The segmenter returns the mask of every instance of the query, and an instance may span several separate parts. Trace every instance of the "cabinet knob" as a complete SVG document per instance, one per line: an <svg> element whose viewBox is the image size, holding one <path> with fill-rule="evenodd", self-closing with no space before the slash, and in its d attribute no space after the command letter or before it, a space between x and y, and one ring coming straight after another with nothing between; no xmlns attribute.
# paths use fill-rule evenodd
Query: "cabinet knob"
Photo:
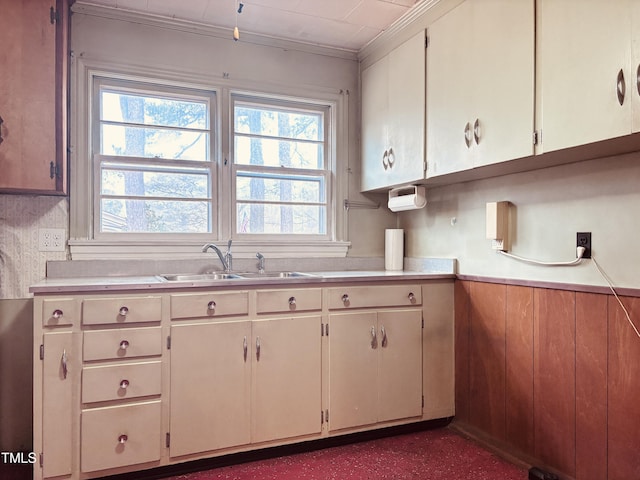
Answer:
<svg viewBox="0 0 640 480"><path fill-rule="evenodd" d="M126 379L123 379L120 383L120 385L119 385L121 389L125 389L129 386L130 382Z"/></svg>
<svg viewBox="0 0 640 480"><path fill-rule="evenodd" d="M124 306L122 306L119 310L119 315L125 317L128 315L129 311L128 307Z"/></svg>
<svg viewBox="0 0 640 480"><path fill-rule="evenodd" d="M129 346L130 345L128 341L126 340L122 340L119 345L119 348L122 350L126 350Z"/></svg>
<svg viewBox="0 0 640 480"><path fill-rule="evenodd" d="M472 139L471 130L471 126L469 122L467 122L465 126L464 133L465 143L468 149L471 147Z"/></svg>
<svg viewBox="0 0 640 480"><path fill-rule="evenodd" d="M63 311L59 309L57 309L53 311L52 316L55 319L60 319L63 315Z"/></svg>
<svg viewBox="0 0 640 480"><path fill-rule="evenodd" d="M411 303L414 303L416 299L415 294L412 292L411 291L408 295L408 298Z"/></svg>
<svg viewBox="0 0 640 480"><path fill-rule="evenodd" d="M388 153L388 160L389 168L393 168L393 167L395 163L395 154L393 150L393 148L389 148Z"/></svg>
<svg viewBox="0 0 640 480"><path fill-rule="evenodd" d="M66 349L63 349L62 355L61 358L61 367L64 380L65 378L66 380L68 375L67 354Z"/></svg>
<svg viewBox="0 0 640 480"><path fill-rule="evenodd" d="M380 329L381 331L382 338L381 343L381 345L384 349L387 345L387 335L385 327L382 325Z"/></svg>
<svg viewBox="0 0 640 480"><path fill-rule="evenodd" d="M386 170L390 167L389 160L389 153L386 149L383 154L382 161L382 163L385 171Z"/></svg>
<svg viewBox="0 0 640 480"><path fill-rule="evenodd" d="M118 442L121 444L123 444L127 442L128 438L129 437L125 434L123 434L118 437Z"/></svg>
<svg viewBox="0 0 640 480"><path fill-rule="evenodd" d="M349 296L348 294L343 294L341 298L343 303L346 305L349 304L350 301Z"/></svg>
<svg viewBox="0 0 640 480"><path fill-rule="evenodd" d="M296 305L296 298L293 296L288 299L289 306L295 307Z"/></svg>
<svg viewBox="0 0 640 480"><path fill-rule="evenodd" d="M370 344L372 349L375 349L377 346L377 337L376 330L375 326L372 326L371 329L371 342Z"/></svg>
<svg viewBox="0 0 640 480"><path fill-rule="evenodd" d="M620 105L622 106L624 102L626 90L626 85L624 77L624 73L622 69L620 69L617 76L616 91L618 100Z"/></svg>
<svg viewBox="0 0 640 480"><path fill-rule="evenodd" d="M481 130L479 120L478 118L474 121L473 134L476 145L478 145L481 135Z"/></svg>
<svg viewBox="0 0 640 480"><path fill-rule="evenodd" d="M216 308L217 305L215 301L211 300L213 301L208 302L207 306L207 310L210 312L214 312Z"/></svg>
<svg viewBox="0 0 640 480"><path fill-rule="evenodd" d="M640 96L640 63L637 68L636 77L636 84L638 93Z"/></svg>

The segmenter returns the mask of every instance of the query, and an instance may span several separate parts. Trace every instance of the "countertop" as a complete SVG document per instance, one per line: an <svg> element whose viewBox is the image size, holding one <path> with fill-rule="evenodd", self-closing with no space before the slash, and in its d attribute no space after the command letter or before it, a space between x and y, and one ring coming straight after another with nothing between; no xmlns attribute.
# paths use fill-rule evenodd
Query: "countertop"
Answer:
<svg viewBox="0 0 640 480"><path fill-rule="evenodd" d="M357 271L348 271L305 272L305 276L283 278L270 276L241 278L197 280L188 280L168 281L160 275L146 276L110 276L66 278L48 278L30 287L29 291L35 295L48 294L82 292L87 293L97 293L105 291L112 291L169 290L189 288L238 288L306 284L304 285L338 283L359 283L387 281L418 281L455 278L454 273L440 272L398 271Z"/></svg>

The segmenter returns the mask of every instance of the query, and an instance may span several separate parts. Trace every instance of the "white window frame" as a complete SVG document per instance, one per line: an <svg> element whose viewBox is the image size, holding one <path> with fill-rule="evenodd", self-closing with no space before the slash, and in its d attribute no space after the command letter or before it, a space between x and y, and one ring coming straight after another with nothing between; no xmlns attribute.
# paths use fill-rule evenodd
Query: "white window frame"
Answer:
<svg viewBox="0 0 640 480"><path fill-rule="evenodd" d="M217 118L216 111L216 92L212 90L178 87L140 81L123 80L104 77L95 77L93 83L93 111L91 117L93 171L93 224L94 240L123 240L146 241L153 243L174 238L178 239L189 237L201 241L218 237L218 205L221 201L218 185L217 166L219 162L216 154L218 141L216 133ZM146 165L148 168L142 171L150 171L157 167L173 166L177 168L191 167L201 171L208 171L209 183L209 196L207 200L209 204L209 232L185 234L179 233L131 232L102 232L101 227L101 198L101 171L102 165L117 162L128 164ZM116 91L161 96L165 95L175 99L206 101L209 109L209 126L208 130L210 137L208 148L208 160L178 160L174 161L163 159L161 166L152 158L102 155L100 151L101 140L100 93L103 86Z"/></svg>
<svg viewBox="0 0 640 480"><path fill-rule="evenodd" d="M284 99L258 95L244 92L231 92L230 107L231 119L229 123L230 138L231 178L231 226L233 239L242 239L246 241L296 243L303 241L332 241L335 237L334 221L333 182L333 174L334 169L331 143L333 130L332 126L331 105L307 99ZM238 232L236 182L238 171L269 175L277 171L272 167L266 167L254 165L239 164L235 162L236 157L234 149L235 141L235 109L236 103L251 105L265 109L273 108L274 110L283 109L302 112L321 113L323 117L323 157L324 169L301 169L290 167L277 170L293 176L306 177L322 177L324 184L324 205L326 209L325 214L324 233L314 234L294 234L242 233Z"/></svg>
<svg viewBox="0 0 640 480"><path fill-rule="evenodd" d="M200 251L204 242L226 242L232 235L231 209L220 211L213 226L217 228L217 234L170 235L160 239L156 234L151 238L120 237L96 238L94 230L94 191L92 115L93 111L93 88L97 77L152 84L169 88L189 88L214 92L216 100L212 113L215 122L212 126L212 136L215 140L211 152L218 193L223 202L230 202L232 180L230 164L230 119L231 97L232 93L284 101L305 102L329 107L329 144L327 148L332 188L328 193L327 239L302 239L298 237L289 242L282 238L234 239L234 258L255 258L256 248L270 258L346 257L349 247L346 211L337 198L346 198L348 194L349 119L348 94L328 88L297 86L268 86L267 90L252 81L231 81L182 71L178 72L136 65L121 65L108 61L84 57L76 59L71 75L70 158L69 243L71 260L156 259L192 259L209 257Z"/></svg>

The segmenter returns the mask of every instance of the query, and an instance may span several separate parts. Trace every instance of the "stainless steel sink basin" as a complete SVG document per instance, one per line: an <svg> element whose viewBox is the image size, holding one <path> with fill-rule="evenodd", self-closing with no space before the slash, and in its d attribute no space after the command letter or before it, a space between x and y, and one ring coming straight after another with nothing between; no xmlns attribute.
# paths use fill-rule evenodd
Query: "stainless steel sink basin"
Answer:
<svg viewBox="0 0 640 480"><path fill-rule="evenodd" d="M294 272L287 271L283 272L267 272L263 273L253 272L249 272L238 274L244 278L253 278L251 279L260 278L285 278L308 277L315 277L316 275L300 272Z"/></svg>
<svg viewBox="0 0 640 480"><path fill-rule="evenodd" d="M162 278L168 281L209 281L231 279L239 279L244 277L237 274L229 273L205 273L203 274L175 274L161 275L161 279Z"/></svg>

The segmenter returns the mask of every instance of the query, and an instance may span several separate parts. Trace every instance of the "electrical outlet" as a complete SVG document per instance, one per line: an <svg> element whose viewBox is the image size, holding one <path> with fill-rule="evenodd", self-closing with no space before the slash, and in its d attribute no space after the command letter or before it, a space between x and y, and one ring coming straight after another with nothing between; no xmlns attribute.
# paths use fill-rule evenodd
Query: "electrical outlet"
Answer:
<svg viewBox="0 0 640 480"><path fill-rule="evenodd" d="M65 229L40 228L39 231L39 251L44 252L64 252L66 240Z"/></svg>
<svg viewBox="0 0 640 480"><path fill-rule="evenodd" d="M576 247L584 247L585 251L582 258L591 258L591 250L592 246L591 239L591 232L577 232L576 237Z"/></svg>

